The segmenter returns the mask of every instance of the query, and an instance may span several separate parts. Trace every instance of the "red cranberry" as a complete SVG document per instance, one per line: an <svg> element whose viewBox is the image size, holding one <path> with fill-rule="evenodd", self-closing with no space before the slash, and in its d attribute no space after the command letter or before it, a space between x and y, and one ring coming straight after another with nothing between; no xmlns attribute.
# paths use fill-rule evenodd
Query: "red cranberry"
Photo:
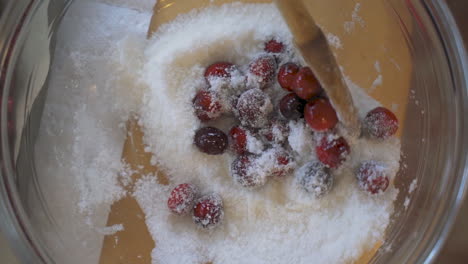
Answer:
<svg viewBox="0 0 468 264"><path fill-rule="evenodd" d="M269 142L280 144L285 142L287 139L289 135L290 130L288 124L282 121L278 120L273 120L268 126L260 131L261 135Z"/></svg>
<svg viewBox="0 0 468 264"><path fill-rule="evenodd" d="M192 217L194 222L201 227L207 229L212 229L220 224L224 216L224 211L222 198L217 194L211 194L202 197L198 199L193 209L193 215Z"/></svg>
<svg viewBox="0 0 468 264"><path fill-rule="evenodd" d="M249 188L254 188L262 186L266 183L266 179L265 175L260 172L259 168L254 168L257 157L252 155L241 155L235 160L233 162L231 166L231 175L234 181L244 187Z"/></svg>
<svg viewBox="0 0 468 264"><path fill-rule="evenodd" d="M320 94L322 89L318 81L312 71L309 67L303 67L297 72L296 76L295 81L292 88L295 93L301 98L305 100L311 99L311 98Z"/></svg>
<svg viewBox="0 0 468 264"><path fill-rule="evenodd" d="M270 55L265 55L256 59L250 63L249 68L248 80L249 84L257 86L262 89L266 87L274 78L277 65L274 57Z"/></svg>
<svg viewBox="0 0 468 264"><path fill-rule="evenodd" d="M359 186L364 190L371 194L375 194L382 193L388 188L389 184L389 179L385 173L385 167L384 165L374 161L367 161L362 163L358 170L356 175L358 180Z"/></svg>
<svg viewBox="0 0 468 264"><path fill-rule="evenodd" d="M283 52L284 48L284 44L283 43L278 41L274 39L271 39L271 40L265 43L265 48L263 49L267 52L274 53L279 53Z"/></svg>
<svg viewBox="0 0 468 264"><path fill-rule="evenodd" d="M338 118L336 112L331 104L328 99L318 98L311 101L305 106L304 111L304 116L307 123L314 131L318 132L322 132L330 130L334 128L338 122Z"/></svg>
<svg viewBox="0 0 468 264"><path fill-rule="evenodd" d="M386 139L394 135L398 129L399 126L397 117L389 110L383 107L377 107L371 111L367 114L364 120L364 128L371 137L379 139Z"/></svg>
<svg viewBox="0 0 468 264"><path fill-rule="evenodd" d="M179 215L189 213L192 208L196 198L198 194L198 188L194 185L186 183L177 186L173 189L167 202L168 208L174 213Z"/></svg>
<svg viewBox="0 0 468 264"><path fill-rule="evenodd" d="M198 149L202 152L211 155L218 155L224 153L228 145L228 138L224 132L216 128L212 127L204 127L197 130L194 137L194 142Z"/></svg>
<svg viewBox="0 0 468 264"><path fill-rule="evenodd" d="M272 176L281 177L285 176L291 173L294 169L294 163L292 155L288 152L282 148L276 148L274 151L274 164L272 170Z"/></svg>
<svg viewBox="0 0 468 264"><path fill-rule="evenodd" d="M209 79L214 77L223 78L230 78L231 76L231 72L235 65L231 63L227 62L218 62L212 64L206 68L204 75L205 79L209 82Z"/></svg>
<svg viewBox="0 0 468 264"><path fill-rule="evenodd" d="M278 82L282 88L288 91L292 91L293 87L296 77L296 75L299 71L299 66L293 63L286 63L281 66L278 73Z"/></svg>
<svg viewBox="0 0 468 264"><path fill-rule="evenodd" d="M193 104L196 116L202 121L204 122L212 120L218 117L222 114L222 107L220 102L217 98L216 94L213 92L204 90L200 90L196 95L193 100Z"/></svg>
<svg viewBox="0 0 468 264"><path fill-rule="evenodd" d="M331 168L336 168L340 166L346 159L350 152L350 148L346 140L342 137L335 139L330 139L325 136L319 143L316 148L316 153L318 158L322 163Z"/></svg>
<svg viewBox="0 0 468 264"><path fill-rule="evenodd" d="M284 118L292 120L296 120L301 118L303 117L304 109L306 102L293 93L289 93L282 98L279 103L279 108L280 112Z"/></svg>
<svg viewBox="0 0 468 264"><path fill-rule="evenodd" d="M254 128L259 128L263 126L267 123L268 119L268 115L272 112L273 108L271 101L268 95L259 89L250 89L242 94L239 98L237 104L237 109L240 120L243 125Z"/></svg>
<svg viewBox="0 0 468 264"><path fill-rule="evenodd" d="M297 181L304 189L306 192L314 194L318 198L323 196L329 192L332 188L334 180L328 168L321 163L317 161L313 161L306 164L297 171L296 176Z"/></svg>
<svg viewBox="0 0 468 264"><path fill-rule="evenodd" d="M231 146L234 151L239 155L244 154L247 150L247 131L243 128L238 126L234 126L230 131L229 134L231 142Z"/></svg>

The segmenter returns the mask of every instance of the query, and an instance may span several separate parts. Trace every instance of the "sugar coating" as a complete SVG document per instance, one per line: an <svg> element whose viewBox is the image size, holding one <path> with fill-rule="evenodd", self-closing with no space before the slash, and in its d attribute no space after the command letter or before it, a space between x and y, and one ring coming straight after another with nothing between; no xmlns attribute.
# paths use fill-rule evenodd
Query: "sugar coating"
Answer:
<svg viewBox="0 0 468 264"><path fill-rule="evenodd" d="M313 161L304 165L298 170L296 171L295 176L299 184L303 187L305 191L312 193L318 198L322 197L330 191L333 185L333 177L329 171L324 165L317 161Z"/></svg>
<svg viewBox="0 0 468 264"><path fill-rule="evenodd" d="M262 152L265 148L265 146L263 142L252 134L251 132L247 130L246 132L246 136L247 142L246 148L249 153L257 154L261 154Z"/></svg>
<svg viewBox="0 0 468 264"><path fill-rule="evenodd" d="M366 190L373 189L371 190L378 189L379 194L383 192L379 187L375 185L374 181L384 177L386 177L386 165L380 162L373 160L368 161L364 161L360 166L358 170L357 174L359 185L363 190Z"/></svg>
<svg viewBox="0 0 468 264"><path fill-rule="evenodd" d="M236 183L243 187L250 188L257 188L265 185L268 176L263 169L258 167L258 161L257 163L258 156L252 155L244 155L235 159L231 165L230 173L235 183Z"/></svg>
<svg viewBox="0 0 468 264"><path fill-rule="evenodd" d="M247 73L247 85L248 87L264 89L266 87L274 80L277 64L275 57L271 55L263 55L254 59L252 63L249 66L249 70Z"/></svg>
<svg viewBox="0 0 468 264"><path fill-rule="evenodd" d="M251 89L241 94L238 100L237 107L239 118L241 122L244 126L256 128L260 128L267 125L270 113L273 111L273 105L268 95L259 89L255 88L256 89Z"/></svg>
<svg viewBox="0 0 468 264"><path fill-rule="evenodd" d="M222 223L224 216L223 202L221 196L215 193L211 193L200 198L195 202L194 208L194 212L192 217L195 223L201 227L207 229L213 229ZM196 210L199 207L203 211L209 212L205 215L197 215Z"/></svg>
<svg viewBox="0 0 468 264"><path fill-rule="evenodd" d="M168 202L168 206L174 213L179 214L186 214L191 211L194 204L196 198L199 192L197 187L192 184L180 184L173 189L169 197Z"/></svg>

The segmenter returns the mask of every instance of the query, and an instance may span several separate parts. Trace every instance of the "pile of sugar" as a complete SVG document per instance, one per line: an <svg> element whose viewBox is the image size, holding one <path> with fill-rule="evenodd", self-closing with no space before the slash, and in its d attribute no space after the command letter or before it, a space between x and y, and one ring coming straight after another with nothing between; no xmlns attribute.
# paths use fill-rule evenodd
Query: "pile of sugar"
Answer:
<svg viewBox="0 0 468 264"><path fill-rule="evenodd" d="M299 188L293 177L268 183L265 187L255 191L247 190L233 183L229 171L230 155L209 156L199 152L193 145L193 134L201 125L193 114L191 100L197 91L205 86L203 75L205 67L216 61L231 61L242 68L262 52L264 42L274 36L291 46L291 36L277 9L271 4L230 4L219 7L213 7L180 16L174 21L164 26L155 34L144 55L149 60L145 63L142 76L149 89L144 96L140 120L145 132L145 141L154 155L153 162L158 164L169 176L172 185L168 187L158 184L154 177L147 177L139 181L135 195L147 216L147 223L157 245L153 252L153 263L201 263L209 261L216 263L324 263L339 263L355 259L383 238L383 233L389 221L397 191L391 186L384 195L371 197L359 189L354 176L354 169L364 160L377 160L387 164L388 174L394 177L399 167L400 146L396 138L384 143L361 139L349 142L352 150L351 156L344 166L335 172L335 186L331 193L320 199L316 199ZM165 204L171 187L181 182L191 182L197 184L203 192L216 192L222 195L225 207L225 221L219 229L209 232L197 229L188 217L182 218L171 215ZM302 164L313 158L313 141L310 129L301 122L290 122L291 134L288 140L298 156L298 163ZM361 117L378 104L348 79ZM274 102L284 93L277 85L268 91ZM232 122L214 123L226 132ZM301 58L291 52L286 55L292 61L301 62Z"/></svg>
<svg viewBox="0 0 468 264"><path fill-rule="evenodd" d="M302 191L291 176L285 180L269 182L266 187L256 191L248 191L232 182L227 164L231 162L229 156L209 156L199 153L192 145L194 132L200 125L193 113L191 101L197 89L204 85L203 69L212 62L221 60L233 62L244 67L262 51L264 41L274 36L291 46L291 36L276 7L268 4L232 4L191 13L177 18L175 22L162 26L148 45L145 35L151 14L138 12L152 6L153 1L92 0L76 2L65 19L58 43L49 93L37 149L49 151L45 155L40 151L36 153L40 174L50 176L42 184L51 184L56 191L46 195L50 206L60 207L64 215L55 216L69 237L80 237L88 243L89 238L81 225L69 227L77 221L75 212L69 212L77 208L92 216L92 224L100 227L104 226L110 204L125 194L119 183L119 171L126 167L120 159L125 133L123 125L132 112L140 113L148 150L154 153L153 162L162 166L170 177L171 186L160 185L154 176L148 176L137 182L135 194L146 215L146 222L157 245L153 252L153 263L200 263L211 261L218 263L338 263L357 258L382 239L391 214L397 191L392 187L382 196L370 197L358 189L353 173L354 168L361 160L374 159L387 163L390 175L395 175L399 165L399 142L395 140L380 144L365 140L351 141L352 155L343 168L336 172L335 186L331 193L319 200ZM176 183L194 182L205 192L218 192L223 196L226 216L223 225L209 233L196 229L190 218L181 218L170 214L165 204L170 190ZM290 122L291 134L288 139L292 149L305 155L297 156L299 165L310 160L313 150L313 139L308 128L302 123ZM353 95L361 116L378 104L348 79ZM215 124L226 132L231 123L224 122ZM296 62L303 61L292 52L285 56ZM270 93L275 103L282 93ZM125 8L112 6L107 3L117 3ZM116 231L126 227L116 226ZM99 246L94 255L99 256ZM280 91L278 86L271 91Z"/></svg>
<svg viewBox="0 0 468 264"><path fill-rule="evenodd" d="M40 200L31 217L33 222L42 225L40 230L44 230L47 238L46 244L57 262L74 264L89 263L98 263L102 244L103 230L113 232L120 228L104 229L112 202L126 194L119 182L119 171L125 167L121 160L122 149L126 134L124 125L131 112L137 111L141 100L137 78L139 66L149 21L151 17L151 7L154 1L116 0L122 6L108 5L115 0L81 0L73 2L58 31L53 64L51 70L47 98L35 149L35 162L39 185L43 192L47 212L54 225L49 225L48 218L43 213Z"/></svg>

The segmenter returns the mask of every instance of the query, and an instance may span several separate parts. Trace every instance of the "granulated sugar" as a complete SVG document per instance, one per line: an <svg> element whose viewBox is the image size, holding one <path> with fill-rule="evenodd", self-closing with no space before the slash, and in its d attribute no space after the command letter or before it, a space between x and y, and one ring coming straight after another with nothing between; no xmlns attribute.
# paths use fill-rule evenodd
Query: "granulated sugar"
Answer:
<svg viewBox="0 0 468 264"><path fill-rule="evenodd" d="M119 1L124 8L92 0L74 1L63 20L58 32L53 64L51 68L47 98L35 149L35 163L39 182L48 211L53 222L53 229L38 208L36 216L31 216L33 222L45 225L40 229L48 234L46 244L56 246L49 251L57 263L81 264L86 263L98 263L102 244L102 231L107 221L110 205L126 193L119 182L120 171L126 167L121 161L122 148L126 135L125 124L130 113L137 110L142 95L138 91L138 65L142 55L140 51L145 44L146 33L151 14L151 9L143 13L127 7L135 7L135 0ZM120 230L119 226L112 231Z"/></svg>
<svg viewBox="0 0 468 264"><path fill-rule="evenodd" d="M245 71L245 65L262 53L264 42L274 36L290 46L291 36L285 24L279 17L278 10L272 5L249 5L234 4L221 7L207 9L181 16L155 33L146 52L147 62L144 68L143 78L150 88L145 95L140 120L144 128L146 142L155 156L154 160L167 172L171 182L170 187L183 182L197 183L203 193L214 192L221 194L224 200L225 220L220 228L207 232L196 227L189 217L175 217L165 207L170 188L157 183L154 177L147 177L139 181L135 195L147 216L147 223L157 245L153 252L153 263L201 263L211 261L219 263L340 263L355 259L381 241L392 211L397 190L392 187L383 195L372 197L360 190L353 173L360 162L372 159L387 164L389 174L393 178L399 166L400 147L398 140L393 139L383 143L365 139L360 139L349 142L352 150L351 156L341 168L333 172L335 176L335 187L321 199L317 199L301 189L292 177L270 181L263 189L247 190L234 183L229 173L230 155L209 156L199 152L192 144L194 132L202 124L194 117L191 101L196 91L204 87L203 71L206 67L215 61L231 61ZM291 122L289 141L296 154L299 165L309 161L314 155L314 147L310 129L301 123ZM347 78L361 117L378 104ZM267 91L272 95L274 104L284 93L277 85ZM302 61L292 50L283 60ZM224 123L221 128L227 132L228 127Z"/></svg>
<svg viewBox="0 0 468 264"><path fill-rule="evenodd" d="M146 215L146 223L157 245L152 253L153 263L253 263L341 263L356 259L384 238L384 232L393 211L393 202L398 191L391 185L383 195L370 196L360 190L354 176L354 169L361 161L371 159L387 164L390 176L394 177L399 165L400 147L397 138L383 143L365 139L350 141L351 156L339 170L334 171L335 183L330 193L319 199L303 191L292 176L270 181L262 188L248 191L233 182L228 170L233 158L228 155L210 156L200 153L193 145L194 132L202 125L193 114L192 99L197 91L206 85L203 75L206 66L217 61L230 61L239 66L241 71L245 72L251 60L262 54L264 41L274 38L292 48L292 37L277 9L272 4L233 4L196 11L180 16L172 23L162 26L149 42L145 40L153 0L98 0L80 2L71 8L72 12L66 16L57 48L48 100L41 129L39 148L50 151L46 157L37 152L38 160L43 162L39 169L45 174L62 167L63 174L51 176L50 182L59 182L66 175L66 184L56 188L66 190L74 186L73 195L67 205L60 204L56 207L70 207L95 217L89 222L105 234L126 228L118 225L107 229L99 229L105 224L110 204L126 194L121 184L129 176L128 167L120 160L125 134L124 123L133 112L138 114L145 134L146 149L154 154L153 160L170 178L171 186L162 186L152 174L137 182L134 194ZM207 232L196 227L190 216L180 217L171 214L167 207L167 198L172 187L184 181L198 185L203 194L215 192L222 196L225 210L224 221L220 227ZM289 141L299 167L314 157L314 140L310 129L301 122L289 122ZM361 117L379 104L346 77ZM285 93L277 84L267 90L274 106ZM277 59L299 63L303 60L291 49ZM233 120L228 119L210 123L226 132L233 125ZM252 151L261 153L264 147L251 138L247 145ZM362 26L358 4L351 21ZM74 230L68 236L73 237L81 230ZM332 36L335 45L340 42ZM63 222L64 230L70 226ZM119 4L119 8L107 3Z"/></svg>

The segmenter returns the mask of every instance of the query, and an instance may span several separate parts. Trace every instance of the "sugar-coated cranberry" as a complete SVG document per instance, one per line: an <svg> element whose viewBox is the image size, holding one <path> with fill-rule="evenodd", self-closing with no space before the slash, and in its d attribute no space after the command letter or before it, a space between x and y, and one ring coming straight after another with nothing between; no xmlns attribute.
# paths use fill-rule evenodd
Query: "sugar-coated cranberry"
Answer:
<svg viewBox="0 0 468 264"><path fill-rule="evenodd" d="M250 63L249 68L248 81L249 85L263 89L274 79L275 74L277 65L276 61L274 57L270 55L265 55L256 59Z"/></svg>
<svg viewBox="0 0 468 264"><path fill-rule="evenodd" d="M279 120L272 120L268 126L260 130L261 135L266 139L266 141L273 143L280 144L284 143L287 139L289 135L290 129L287 123L283 121Z"/></svg>
<svg viewBox="0 0 468 264"><path fill-rule="evenodd" d="M259 89L250 89L242 94L239 98L237 104L237 110L241 123L245 126L255 128L259 128L267 124L269 114L273 111L273 106L270 99L268 95Z"/></svg>
<svg viewBox="0 0 468 264"><path fill-rule="evenodd" d="M394 113L387 109L383 107L377 107L369 112L366 116L363 123L365 129L368 135L369 135L373 138L382 139L386 139L394 135L397 131L399 126L397 118Z"/></svg>
<svg viewBox="0 0 468 264"><path fill-rule="evenodd" d="M198 199L195 204L193 208L193 213L192 217L194 222L201 227L206 229L210 229L214 228L219 225L222 221L224 216L224 212L223 203L221 196L217 194L209 194L211 195L206 195Z"/></svg>
<svg viewBox="0 0 468 264"><path fill-rule="evenodd" d="M234 181L244 187L249 188L254 188L262 186L266 183L266 178L264 174L256 164L258 157L253 155L242 155L233 161L231 168L231 175Z"/></svg>
<svg viewBox="0 0 468 264"><path fill-rule="evenodd" d="M319 132L324 132L330 130L334 128L338 122L338 118L336 112L331 104L328 99L322 98L317 98L307 103L304 109L304 116L307 123L314 131Z"/></svg>
<svg viewBox="0 0 468 264"><path fill-rule="evenodd" d="M218 117L222 114L222 108L221 104L219 100L214 92L205 90L200 90L195 96L193 100L193 106L195 111L195 115L202 121L204 122L212 120Z"/></svg>
<svg viewBox="0 0 468 264"><path fill-rule="evenodd" d="M295 163L292 155L282 147L276 147L274 148L273 157L274 161L273 165L271 169L271 176L281 177L286 176L292 173L295 167Z"/></svg>
<svg viewBox="0 0 468 264"><path fill-rule="evenodd" d="M323 196L329 192L332 188L334 180L328 168L321 163L317 161L311 161L299 169L296 173L296 179L299 184L303 189L309 193L314 194L318 198Z"/></svg>
<svg viewBox="0 0 468 264"><path fill-rule="evenodd" d="M227 62L216 62L207 67L204 74L205 79L209 82L210 77L211 78L230 78L231 76L231 72L235 65L231 63Z"/></svg>
<svg viewBox="0 0 468 264"><path fill-rule="evenodd" d="M283 52L284 48L284 44L283 43L278 41L274 39L272 39L265 43L265 48L263 49L267 52L274 53L279 53Z"/></svg>
<svg viewBox="0 0 468 264"><path fill-rule="evenodd" d="M296 120L302 118L304 115L304 109L306 102L306 101L300 98L295 94L293 93L289 93L282 98L279 103L279 108L280 112L284 118L292 120Z"/></svg>
<svg viewBox="0 0 468 264"><path fill-rule="evenodd" d="M231 129L229 133L231 145L232 150L236 152L236 153L240 155L245 153L247 150L247 131L246 129L239 126L236 126Z"/></svg>
<svg viewBox="0 0 468 264"><path fill-rule="evenodd" d="M322 89L318 81L312 71L309 67L303 67L297 72L295 80L292 88L295 93L301 98L305 100L311 99L311 98L320 94Z"/></svg>
<svg viewBox="0 0 468 264"><path fill-rule="evenodd" d="M350 152L350 148L346 140L342 137L336 138L331 138L326 136L322 138L316 148L316 153L319 160L324 164L330 168L336 168L340 166L346 159Z"/></svg>
<svg viewBox="0 0 468 264"><path fill-rule="evenodd" d="M212 127L204 127L197 130L194 137L194 142L197 147L201 152L212 155L218 155L224 153L224 152L228 146L228 138L226 134L222 131L216 128Z"/></svg>
<svg viewBox="0 0 468 264"><path fill-rule="evenodd" d="M167 203L168 208L174 213L180 215L188 213L192 208L194 204L196 198L198 194L198 188L192 184L184 183L178 185L172 190Z"/></svg>
<svg viewBox="0 0 468 264"><path fill-rule="evenodd" d="M360 187L371 194L375 194L382 193L388 188L389 184L389 179L386 175L385 170L385 165L381 163L374 161L364 161L360 166L357 171L356 175Z"/></svg>
<svg viewBox="0 0 468 264"><path fill-rule="evenodd" d="M292 91L293 87L296 77L296 75L299 71L299 66L293 63L286 63L281 66L278 72L278 82L282 88L288 91Z"/></svg>

